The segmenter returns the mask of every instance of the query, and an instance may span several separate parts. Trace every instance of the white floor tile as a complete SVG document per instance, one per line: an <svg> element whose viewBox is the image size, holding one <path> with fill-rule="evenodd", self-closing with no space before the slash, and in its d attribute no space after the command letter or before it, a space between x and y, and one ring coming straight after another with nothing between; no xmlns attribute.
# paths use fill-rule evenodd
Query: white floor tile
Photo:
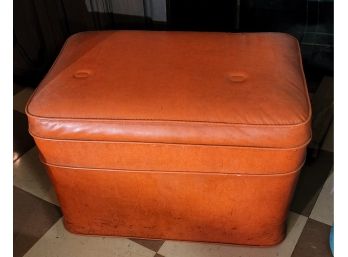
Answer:
<svg viewBox="0 0 348 257"><path fill-rule="evenodd" d="M19 159L14 163L14 185L25 191L26 191L42 199L52 203L58 205L58 203L53 187L45 170L38 157L38 151L36 147L35 147L26 153Z"/></svg>
<svg viewBox="0 0 348 257"><path fill-rule="evenodd" d="M108 237L81 236L72 234L66 231L63 225L61 218L23 257L95 257L99 256L106 257L130 257L134 256L141 257L154 257L155 252L140 245L126 238Z"/></svg>
<svg viewBox="0 0 348 257"><path fill-rule="evenodd" d="M322 189L314 207L311 213L310 218L326 224L331 226L332 224L333 226L333 214L334 208L333 204L334 198L333 192L334 194L334 176L332 171L331 173L327 179Z"/></svg>
<svg viewBox="0 0 348 257"><path fill-rule="evenodd" d="M14 110L16 110L20 112L25 113L25 107L28 100L32 94L34 90L32 88L26 87L26 88L22 90L15 95L13 99L13 106Z"/></svg>
<svg viewBox="0 0 348 257"><path fill-rule="evenodd" d="M158 253L166 257L228 257L232 256L245 257L271 257L275 256L290 257L307 220L307 217L294 213L290 213L288 223L288 233L286 239L280 244L276 246L263 248L259 247L250 247L218 244L198 243L171 241L167 241L163 244Z"/></svg>

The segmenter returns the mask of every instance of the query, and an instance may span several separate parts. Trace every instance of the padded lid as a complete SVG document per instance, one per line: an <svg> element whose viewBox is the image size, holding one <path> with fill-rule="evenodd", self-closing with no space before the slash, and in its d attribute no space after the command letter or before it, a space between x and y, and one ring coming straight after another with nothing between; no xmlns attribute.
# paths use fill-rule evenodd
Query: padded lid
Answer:
<svg viewBox="0 0 348 257"><path fill-rule="evenodd" d="M311 114L306 85L303 73L299 48L297 40L287 34L277 33L235 33L119 31L77 33L68 39L53 66L32 97L27 107L31 132L34 136L57 139L88 140L126 141L226 145L285 148L298 147L307 143L310 138L310 118Z"/></svg>

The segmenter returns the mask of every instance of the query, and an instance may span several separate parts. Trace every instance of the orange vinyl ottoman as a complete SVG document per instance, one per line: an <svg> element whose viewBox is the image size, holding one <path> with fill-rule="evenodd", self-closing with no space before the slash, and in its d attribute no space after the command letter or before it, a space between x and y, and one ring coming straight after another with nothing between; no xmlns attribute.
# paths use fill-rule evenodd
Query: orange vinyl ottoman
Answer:
<svg viewBox="0 0 348 257"><path fill-rule="evenodd" d="M291 36L279 33L243 33L239 34L190 32L107 31L78 33L68 39L56 61L29 101L26 111L29 119L29 130L34 138L57 194L64 216L65 227L73 233L159 239L170 239L256 245L273 245L283 240L288 209L311 135L310 125L311 111L302 67L298 42Z"/></svg>

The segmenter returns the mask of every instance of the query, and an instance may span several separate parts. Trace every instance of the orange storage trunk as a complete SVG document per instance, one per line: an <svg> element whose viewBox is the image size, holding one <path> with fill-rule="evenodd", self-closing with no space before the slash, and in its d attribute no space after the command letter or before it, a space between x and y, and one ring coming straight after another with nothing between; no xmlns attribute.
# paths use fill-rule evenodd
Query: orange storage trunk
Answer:
<svg viewBox="0 0 348 257"><path fill-rule="evenodd" d="M288 35L279 33L213 33L191 32L108 31L79 33L69 38L51 69L31 98L26 109L29 120L29 130L34 138L55 188L64 216L65 227L71 232L83 234L200 241L256 245L272 245L280 242L285 236L285 223L289 206L311 134L310 127L311 110L297 40Z"/></svg>

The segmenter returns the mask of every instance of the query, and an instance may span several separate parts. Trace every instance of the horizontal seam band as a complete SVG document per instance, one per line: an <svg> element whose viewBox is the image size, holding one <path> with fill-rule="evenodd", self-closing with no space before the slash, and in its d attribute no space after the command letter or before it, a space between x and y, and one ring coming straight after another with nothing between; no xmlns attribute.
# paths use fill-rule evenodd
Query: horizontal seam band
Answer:
<svg viewBox="0 0 348 257"><path fill-rule="evenodd" d="M132 172L137 173L135 172L152 173L182 173L206 175L221 175L242 176L263 176L267 177L272 176L283 176L293 174L299 172L303 166L305 162L302 163L299 167L299 168L293 171L289 172L278 173L264 174L259 174L241 173L237 173L215 172L210 172L188 171L174 171L152 170L134 170L122 169L100 168L81 167L71 166L65 166L53 164L48 163L42 160L41 156L39 156L41 162L46 165L48 166L67 169L84 170L102 171L119 172Z"/></svg>
<svg viewBox="0 0 348 257"><path fill-rule="evenodd" d="M44 137L38 136L33 133L29 130L30 135L35 138L37 138L43 140L51 141L64 142L74 142L85 143L89 142L100 143L126 143L133 144L131 143L142 144L156 144L175 145L196 146L218 147L240 148L256 149L261 150L282 150L280 151L295 150L300 149L306 147L312 139L311 135L309 138L306 142L298 146L286 148L268 147L245 146L228 145L206 144L201 144L179 143L159 142L155 142L133 141L121 141L101 140L97 140L75 139L61 139Z"/></svg>
<svg viewBox="0 0 348 257"><path fill-rule="evenodd" d="M131 123L132 121L135 122L152 123L150 122L159 123L182 123L186 124L190 123L193 125L213 125L217 126L221 125L230 126L243 126L275 127L283 128L290 127L294 127L303 126L307 124L311 119L311 115L308 115L307 119L301 123L287 124L267 124L239 123L217 122L202 121L192 120L170 120L148 119L123 119L125 118L120 119L114 118L115 119L105 118L97 118L93 117L89 118L57 117L49 117L39 116L30 114L27 109L26 114L30 117L41 120L54 122L59 121L67 121L67 122L71 121L88 122L92 121L101 122L127 122Z"/></svg>

